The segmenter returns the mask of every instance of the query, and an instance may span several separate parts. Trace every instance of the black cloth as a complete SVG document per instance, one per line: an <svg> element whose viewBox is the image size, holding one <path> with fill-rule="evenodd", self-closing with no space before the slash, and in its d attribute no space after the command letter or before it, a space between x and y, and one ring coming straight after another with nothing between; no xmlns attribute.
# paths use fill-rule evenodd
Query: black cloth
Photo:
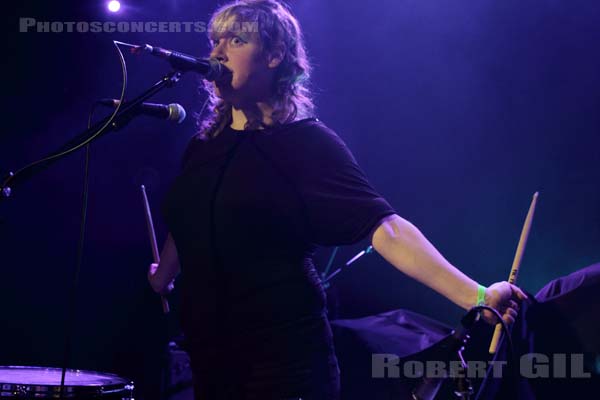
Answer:
<svg viewBox="0 0 600 400"><path fill-rule="evenodd" d="M533 353L546 356L548 360L538 359L537 364L547 364L550 373L554 374L554 355L563 355L568 360L564 376L557 375L549 378L537 378L527 379L521 376L516 387L515 380L508 372L503 379L494 379L489 375L477 399L498 399L513 398L518 394L520 400L562 398L589 398L590 393L600 393L600 368L598 364L600 356L600 262L549 282L534 296L529 293L530 305L524 302L511 334L518 360L523 355ZM506 341L502 341L496 359L504 361L507 357ZM582 371L571 363L575 354L582 358ZM590 375L585 377L577 376L580 372Z"/></svg>
<svg viewBox="0 0 600 400"><path fill-rule="evenodd" d="M422 381L418 379L410 379L405 376L380 378L373 376L374 355L392 355L399 358L397 365L402 372L407 361L448 360L450 356L449 351L441 346L451 333L452 329L445 324L414 312L400 309L358 319L342 320L332 320L331 324L334 335L341 373L341 398L345 400L355 400L412 399L411 392Z"/></svg>
<svg viewBox="0 0 600 400"><path fill-rule="evenodd" d="M337 245L350 244L365 238L382 218L395 212L371 186L343 141L331 130L317 119L307 119L281 126L258 130L237 131L228 127L211 140L192 139L184 155L182 173L175 180L163 204L165 218L176 245L182 268L182 326L197 359L202 358L209 365L235 347L236 356L260 361L266 343L284 358L310 358L320 350L332 353L331 332L325 314L325 294L312 260L317 245ZM311 327L312 336L295 334L296 326ZM309 351L289 350L307 341L311 342Z"/></svg>

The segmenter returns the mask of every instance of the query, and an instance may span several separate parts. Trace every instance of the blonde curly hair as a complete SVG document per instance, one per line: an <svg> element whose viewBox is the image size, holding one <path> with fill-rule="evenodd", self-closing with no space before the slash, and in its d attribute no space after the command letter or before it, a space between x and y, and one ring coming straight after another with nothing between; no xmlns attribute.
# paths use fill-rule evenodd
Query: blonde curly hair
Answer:
<svg viewBox="0 0 600 400"><path fill-rule="evenodd" d="M308 84L311 69L305 48L300 25L287 6L277 0L237 0L221 7L213 13L208 26L209 39L214 40L221 34L232 27L232 20L236 29L251 27L257 31L263 51L267 54L278 48L285 48L285 56L275 72L272 121L276 125L288 123L298 119L313 116L314 108ZM207 117L198 116L199 137L206 139L214 138L232 120L232 105L224 100L216 96L213 85L205 82L201 87L208 92ZM248 121L245 129L256 129L263 125L262 121Z"/></svg>

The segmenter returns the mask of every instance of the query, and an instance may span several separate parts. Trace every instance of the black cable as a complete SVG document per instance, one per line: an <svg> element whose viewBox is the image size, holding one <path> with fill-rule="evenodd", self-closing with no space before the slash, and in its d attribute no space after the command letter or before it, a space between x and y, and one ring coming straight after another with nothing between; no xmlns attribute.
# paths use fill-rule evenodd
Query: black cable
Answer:
<svg viewBox="0 0 600 400"><path fill-rule="evenodd" d="M503 332L506 339L508 343L507 368L510 367L513 374L515 392L513 398L518 400L519 396L518 388L519 390L519 374L518 376L519 366L516 360L516 355L513 344L512 338L508 327L497 310L491 307L487 306L476 306L471 309L486 309L494 313L499 320L499 323L501 323ZM479 400L486 382L487 376L482 383L475 398L477 400ZM493 360L500 354L500 345L499 347Z"/></svg>
<svg viewBox="0 0 600 400"><path fill-rule="evenodd" d="M61 373L60 399L64 399L64 392L66 372L71 354L73 331L76 314L76 302L79 279L83 258L83 254L85 234L85 228L87 220L87 215L89 192L89 175L90 153L91 144L89 142L86 146L82 198L80 228L77 250L76 266L74 274L70 293L68 301L68 310L67 319L65 327L65 341L63 353L63 361ZM91 122L97 102L93 104L88 117L88 129L91 125Z"/></svg>
<svg viewBox="0 0 600 400"><path fill-rule="evenodd" d="M449 355L458 354L459 359L462 363L464 372L468 367L465 363L462 353L466 345L469 338L469 334L475 323L480 318L482 310L488 310L494 314L499 320L502 325L505 335L509 334L508 327L502 319L500 313L495 309L488 306L483 305L470 308L466 314L461 318L460 325L455 328L448 340L444 340L443 348L447 351ZM412 391L412 399L433 399L436 395L446 377L439 378L430 378L424 377L421 381ZM466 393L468 399L471 393L470 386L459 387L462 384L468 384L468 380L460 379L456 381L458 386L455 394ZM512 342L510 336L508 336L509 343L512 351Z"/></svg>
<svg viewBox="0 0 600 400"><path fill-rule="evenodd" d="M66 372L71 354L72 340L72 334L76 313L76 302L77 290L82 263L85 234L85 228L87 220L87 214L89 191L89 175L90 145L91 141L102 133L112 122L118 113L124 98L127 85L127 71L125 59L118 45L124 43L113 41L118 53L122 70L122 85L119 103L109 119L99 130L83 142L56 154L35 162L23 168L22 171L34 165L39 164L51 159L60 157L64 155L75 151L85 145L86 150L84 172L80 226L79 238L77 248L76 265L67 306L67 319L65 323L65 341L64 345L59 398L64 400L64 393ZM97 103L94 103L89 111L87 128L90 129L94 111Z"/></svg>
<svg viewBox="0 0 600 400"><path fill-rule="evenodd" d="M9 184L14 178L28 171L34 170L35 168L74 152L90 143L96 138L103 134L106 130L113 122L119 112L123 102L127 85L127 77L126 62L119 46L120 45L132 46L126 43L115 41L113 42L118 53L122 71L123 80L119 102L107 121L95 132L80 143L73 143L69 142L67 146L50 155L29 164L21 168L14 173L11 172L0 184L0 189L10 191ZM1 192L0 194L0 199L3 197Z"/></svg>
<svg viewBox="0 0 600 400"><path fill-rule="evenodd" d="M514 355L514 349L512 340L509 329L507 325L498 311L492 307L484 305L478 305L470 309L473 310L481 310L485 309L492 312L498 319L500 324L502 325L503 332L505 337L506 337L508 342L509 352L511 355L511 360Z"/></svg>
<svg viewBox="0 0 600 400"><path fill-rule="evenodd" d="M468 333L473 324L477 319L475 313L483 310L487 310L493 313L497 317L500 324L501 324L504 335L507 339L510 357L510 365L511 371L515 371L514 366L515 354L512 340L508 326L502 318L501 314L494 308L486 305L479 305L471 308L463 318L461 321L462 328L459 335L461 338L468 338ZM507 360L507 368L509 368L509 364ZM478 397L481 389L479 389L477 397ZM516 393L516 398L518 398L518 393ZM517 375L514 379L518 379Z"/></svg>

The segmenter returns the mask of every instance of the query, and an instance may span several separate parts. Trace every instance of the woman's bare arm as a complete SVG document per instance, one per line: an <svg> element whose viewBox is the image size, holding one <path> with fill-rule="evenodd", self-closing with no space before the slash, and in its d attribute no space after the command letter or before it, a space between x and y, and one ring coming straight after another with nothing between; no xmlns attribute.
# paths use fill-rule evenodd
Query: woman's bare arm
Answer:
<svg viewBox="0 0 600 400"><path fill-rule="evenodd" d="M392 215L383 219L375 230L372 236L372 244L375 250L400 271L433 289L464 309L468 309L477 304L478 283L463 273L447 261L413 224L397 215ZM517 287L506 282L498 282L487 288L485 294L485 303L503 313L503 318L509 323L513 322L518 307L515 301L526 299L526 295ZM490 313L484 313L488 318L492 323L493 319Z"/></svg>

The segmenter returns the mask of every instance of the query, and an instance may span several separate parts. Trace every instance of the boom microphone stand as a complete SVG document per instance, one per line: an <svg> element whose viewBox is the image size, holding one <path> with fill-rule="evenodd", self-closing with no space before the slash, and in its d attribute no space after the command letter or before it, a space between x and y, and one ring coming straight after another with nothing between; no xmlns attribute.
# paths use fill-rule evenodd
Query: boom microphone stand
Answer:
<svg viewBox="0 0 600 400"><path fill-rule="evenodd" d="M136 98L124 104L114 118L111 124L101 132L98 131L110 120L111 116L105 118L84 131L63 145L63 146L40 161L30 164L14 173L10 171L0 184L0 200L8 198L13 194L13 188L44 170L50 165L67 155L71 153L71 149L90 140L90 142L109 132L118 130L124 127L135 115L135 110L137 106L157 93L166 87L171 87L178 82L182 74L180 71L172 71Z"/></svg>
<svg viewBox="0 0 600 400"><path fill-rule="evenodd" d="M89 153L89 143L109 132L119 130L128 124L137 114L136 108L142 103L166 87L171 87L180 80L182 72L176 70L169 73L140 95L131 101L124 104L115 115L110 115L67 142L62 147L39 161L30 164L22 168L15 173L10 172L0 184L0 201L10 197L12 193L12 188L44 170L52 164L85 145ZM65 383L67 367L71 348L71 332L74 322L75 290L77 285L78 275L81 264L81 251L83 240L83 227L85 223L85 211L82 215L82 224L75 277L69 303L66 331L65 346L59 395L60 400L65 398ZM88 189L84 188L84 197Z"/></svg>

